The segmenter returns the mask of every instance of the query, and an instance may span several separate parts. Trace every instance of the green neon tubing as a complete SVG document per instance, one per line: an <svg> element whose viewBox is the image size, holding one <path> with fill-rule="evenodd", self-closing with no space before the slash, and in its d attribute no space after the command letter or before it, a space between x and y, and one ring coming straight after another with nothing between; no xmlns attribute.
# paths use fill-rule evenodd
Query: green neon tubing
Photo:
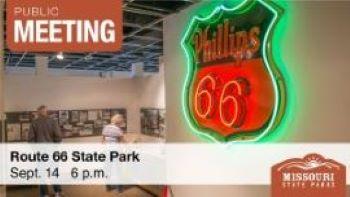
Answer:
<svg viewBox="0 0 350 197"><path fill-rule="evenodd" d="M278 9L264 0L244 0L238 5L233 8L228 8L223 5L219 6L215 9L206 17L201 17L197 16L193 17L188 26L189 27L186 31L181 41L181 46L185 52L186 57L187 61L187 73L185 79L184 86L182 90L182 104L184 116L189 125L191 130L197 135L205 138L215 142L221 142L225 140L219 140L211 134L204 132L197 128L189 113L190 111L187 103L188 101L189 90L191 78L193 71L193 60L191 56L190 51L186 43L186 39L189 38L191 32L194 25L196 21L203 22L209 20L217 14L222 10L231 12L235 11L244 13L250 9L249 5L251 5L255 2L259 2L273 13L273 17L272 21L269 25L263 39L262 52L263 60L267 68L269 74L272 80L275 97L274 109L271 116L267 126L263 130L256 138L252 140L234 141L228 141L233 143L242 142L254 142L259 141L269 133L274 128L281 117L279 113L281 109L283 112L284 104L284 96L279 93L285 90L279 88L277 80L281 79L279 72L271 66L275 63L270 59L269 59L268 55L272 56L270 49L270 43L272 32L273 27L276 25L282 11ZM280 86L285 87L282 81L282 85ZM221 17L217 17L218 20Z"/></svg>

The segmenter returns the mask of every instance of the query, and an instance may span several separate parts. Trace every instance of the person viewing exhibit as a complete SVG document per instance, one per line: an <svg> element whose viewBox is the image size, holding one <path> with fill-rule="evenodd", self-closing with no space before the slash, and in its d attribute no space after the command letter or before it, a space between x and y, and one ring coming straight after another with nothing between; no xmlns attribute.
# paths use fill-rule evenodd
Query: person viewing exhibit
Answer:
<svg viewBox="0 0 350 197"><path fill-rule="evenodd" d="M30 130L28 136L28 142L31 143L58 143L62 141L61 133L59 128L58 125L57 121L56 121L48 116L48 110L46 106L42 105L37 108L37 118L31 123ZM40 185L39 187L40 193L40 197L47 197L49 196L49 192L48 187L47 185ZM54 196L57 197L61 197L61 194L62 190L60 185L53 185L54 192Z"/></svg>
<svg viewBox="0 0 350 197"><path fill-rule="evenodd" d="M118 114L115 114L111 119L111 123L103 128L102 135L103 137L102 142L105 143L119 143L124 142L124 134L121 128L122 125L124 125L124 120L122 115ZM120 194L122 191L122 186L118 185L106 185L107 191L112 191L116 189L117 189ZM110 166L108 167L112 170L114 170L119 167L115 165L116 166Z"/></svg>
<svg viewBox="0 0 350 197"><path fill-rule="evenodd" d="M42 105L37 108L37 118L33 120L31 124L30 129L28 136L28 142L39 143L44 143L61 142L62 140L61 132L59 128L58 123L48 115L48 110L46 106Z"/></svg>
<svg viewBox="0 0 350 197"><path fill-rule="evenodd" d="M123 132L121 128L122 125L124 125L124 120L122 116L123 115L117 114L111 118L111 123L103 128L102 134L103 138L102 142L105 143L119 143L124 141Z"/></svg>

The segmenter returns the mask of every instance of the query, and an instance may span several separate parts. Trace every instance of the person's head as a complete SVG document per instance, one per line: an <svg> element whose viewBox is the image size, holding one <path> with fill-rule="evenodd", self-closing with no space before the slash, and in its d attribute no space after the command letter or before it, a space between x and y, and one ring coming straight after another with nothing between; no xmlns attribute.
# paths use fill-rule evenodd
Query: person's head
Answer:
<svg viewBox="0 0 350 197"><path fill-rule="evenodd" d="M47 108L45 105L42 105L37 108L37 112L39 116L46 117L48 115Z"/></svg>
<svg viewBox="0 0 350 197"><path fill-rule="evenodd" d="M119 126L123 124L124 123L124 119L122 115L121 114L118 114L114 115L111 119L111 124L113 124Z"/></svg>

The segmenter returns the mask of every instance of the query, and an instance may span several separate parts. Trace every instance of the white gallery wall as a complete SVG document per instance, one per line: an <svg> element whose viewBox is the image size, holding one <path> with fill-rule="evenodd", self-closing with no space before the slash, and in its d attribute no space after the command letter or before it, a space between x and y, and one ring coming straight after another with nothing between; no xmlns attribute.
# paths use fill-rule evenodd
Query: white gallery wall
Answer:
<svg viewBox="0 0 350 197"><path fill-rule="evenodd" d="M350 127L349 122L350 112L349 108L350 94L349 88L350 80L350 55L349 51L350 41L350 26L348 21L350 17L350 1L276 1L282 5L286 5L285 12L288 21L284 23L284 31L278 43L273 43L280 48L281 57L289 73L286 78L289 90L293 90L295 96L286 102L293 103L292 115L285 125L284 133L278 141L289 142L350 142ZM204 142L191 133L183 115L181 103L181 93L186 71L186 62L185 55L180 46L181 37L187 27L191 15L211 8L210 4L217 1L203 1L166 19L164 23L164 50L165 74L167 121L167 142ZM265 197L270 196L268 186L173 186L174 196L194 196L208 197L213 196Z"/></svg>
<svg viewBox="0 0 350 197"><path fill-rule="evenodd" d="M140 108L145 107L164 108L164 80L162 68L159 73L147 76L132 78L108 78L69 76L36 75L32 74L18 75L20 74L9 74L5 75L4 84L4 89L5 111L26 111L35 110L40 105L44 104L53 110L89 109L112 108L127 108L128 131L133 132L140 132Z"/></svg>

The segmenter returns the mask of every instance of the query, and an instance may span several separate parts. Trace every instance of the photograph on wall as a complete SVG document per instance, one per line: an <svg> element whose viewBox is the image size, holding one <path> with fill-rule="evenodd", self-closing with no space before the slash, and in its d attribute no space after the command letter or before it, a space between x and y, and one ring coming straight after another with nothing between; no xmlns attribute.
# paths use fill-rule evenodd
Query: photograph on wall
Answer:
<svg viewBox="0 0 350 197"><path fill-rule="evenodd" d="M97 120L102 120L103 116L102 110L97 110Z"/></svg>
<svg viewBox="0 0 350 197"><path fill-rule="evenodd" d="M79 116L79 121L80 123L84 123L88 121L88 111L84 110L82 111L80 111Z"/></svg>
<svg viewBox="0 0 350 197"><path fill-rule="evenodd" d="M21 125L18 123L9 123L9 125L8 123L6 127L7 137L7 142L10 142L21 141Z"/></svg>
<svg viewBox="0 0 350 197"><path fill-rule="evenodd" d="M28 136L30 129L31 124L29 123L22 123L21 126L21 141L28 141Z"/></svg>
<svg viewBox="0 0 350 197"><path fill-rule="evenodd" d="M159 110L157 109L148 108L144 108L142 109L141 110L141 132L146 135L157 136L159 136L160 132L159 131Z"/></svg>
<svg viewBox="0 0 350 197"><path fill-rule="evenodd" d="M97 117L98 115L97 114L97 110L89 110L88 113L88 120L90 121L94 121L98 119Z"/></svg>
<svg viewBox="0 0 350 197"><path fill-rule="evenodd" d="M103 127L109 124L110 124L110 120L102 120L102 125Z"/></svg>
<svg viewBox="0 0 350 197"><path fill-rule="evenodd" d="M60 125L64 125L68 123L69 119L69 114L68 110L60 110L59 113L59 123Z"/></svg>
<svg viewBox="0 0 350 197"><path fill-rule="evenodd" d="M104 123L103 125L103 120L95 120L93 125L95 130L95 134L101 134L103 127Z"/></svg>
<svg viewBox="0 0 350 197"><path fill-rule="evenodd" d="M59 121L59 111L49 111L48 113L50 118L55 119L53 120Z"/></svg>
<svg viewBox="0 0 350 197"><path fill-rule="evenodd" d="M88 120L91 121L101 120L102 118L102 111L100 110L89 110L88 113Z"/></svg>
<svg viewBox="0 0 350 197"><path fill-rule="evenodd" d="M22 122L30 122L31 120L31 116L30 112L21 112L19 115L19 121Z"/></svg>
<svg viewBox="0 0 350 197"><path fill-rule="evenodd" d="M106 110L102 110L102 119L105 120L110 120L111 118L111 111L108 109L104 109Z"/></svg>
<svg viewBox="0 0 350 197"><path fill-rule="evenodd" d="M6 123L18 123L20 121L19 118L20 113L16 112L9 112L11 113L6 113Z"/></svg>
<svg viewBox="0 0 350 197"><path fill-rule="evenodd" d="M81 129L79 132L80 136L89 136L94 134L94 125L92 124L85 124L83 128L82 126Z"/></svg>
<svg viewBox="0 0 350 197"><path fill-rule="evenodd" d="M166 115L166 110L164 109L160 109L159 112L159 129L160 135L161 137L165 137L165 131L166 125L165 121Z"/></svg>
<svg viewBox="0 0 350 197"><path fill-rule="evenodd" d="M81 131L83 127L81 126L76 126L72 127L72 129L71 136L74 137L78 137L80 133L80 131Z"/></svg>
<svg viewBox="0 0 350 197"><path fill-rule="evenodd" d="M73 123L79 122L80 118L79 119L80 115L79 117L79 111L75 110L71 111L70 112L70 119L71 117L70 121Z"/></svg>
<svg viewBox="0 0 350 197"><path fill-rule="evenodd" d="M73 126L71 124L67 123L65 124L60 127L61 129L61 131L64 137L69 137L73 136L73 132L72 129L73 131Z"/></svg>

